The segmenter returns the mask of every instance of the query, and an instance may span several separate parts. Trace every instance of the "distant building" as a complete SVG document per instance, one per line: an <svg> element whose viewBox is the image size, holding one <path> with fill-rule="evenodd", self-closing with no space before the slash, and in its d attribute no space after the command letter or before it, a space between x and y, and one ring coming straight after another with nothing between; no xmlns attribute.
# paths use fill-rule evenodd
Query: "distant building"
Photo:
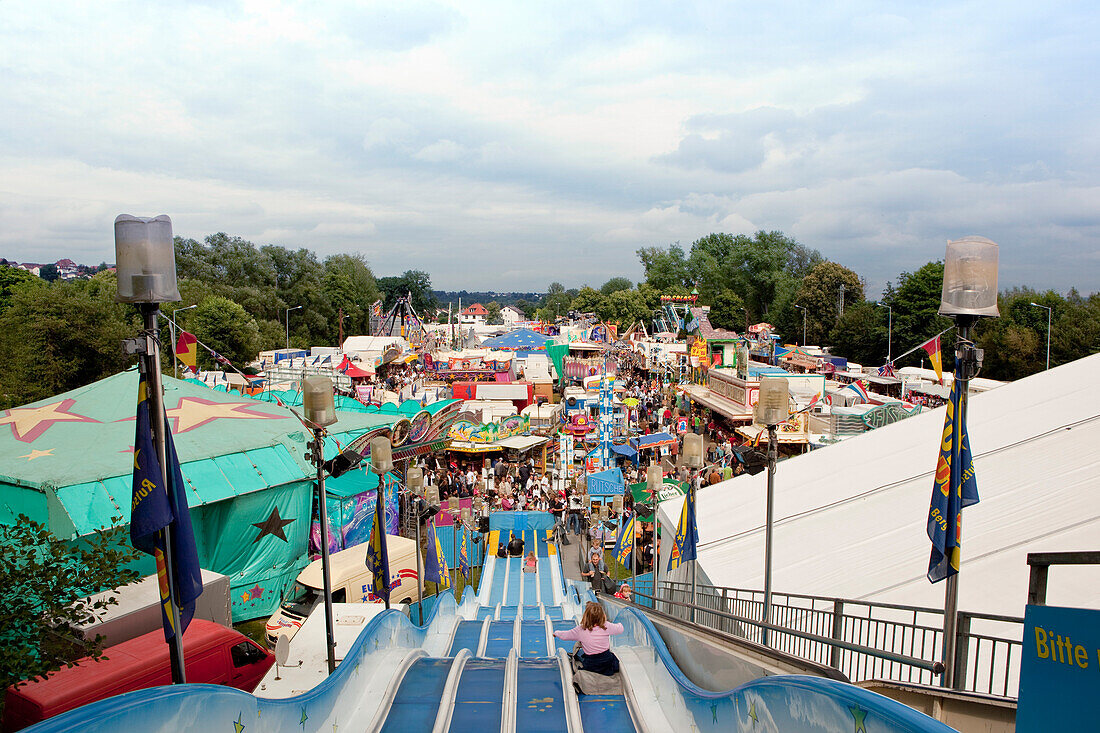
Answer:
<svg viewBox="0 0 1100 733"><path fill-rule="evenodd" d="M527 320L524 312L513 306L510 305L502 307L500 313L504 326L513 327L518 323Z"/></svg>
<svg viewBox="0 0 1100 733"><path fill-rule="evenodd" d="M488 314L487 308L479 303L475 303L462 311L459 315L459 323L465 325L485 325Z"/></svg>

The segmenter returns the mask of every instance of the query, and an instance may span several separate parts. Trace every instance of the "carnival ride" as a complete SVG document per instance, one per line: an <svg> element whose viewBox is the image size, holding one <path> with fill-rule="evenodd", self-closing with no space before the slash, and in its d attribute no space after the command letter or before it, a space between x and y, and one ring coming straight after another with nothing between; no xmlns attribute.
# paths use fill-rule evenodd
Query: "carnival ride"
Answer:
<svg viewBox="0 0 1100 733"><path fill-rule="evenodd" d="M381 300L373 305L371 323L372 335L389 337L400 336L416 347L424 346L428 335L421 319L413 307L411 292L404 296L399 297L390 310L383 315L381 311Z"/></svg>
<svg viewBox="0 0 1100 733"><path fill-rule="evenodd" d="M91 704L35 726L29 731L100 733L134 730L167 732L233 730L237 733L346 730L418 731L596 731L737 730L922 732L945 733L951 729L893 700L827 676L777 675L747 657L731 653L725 663L749 672L746 683L718 693L701 688L684 674L673 655L683 653L666 644L667 625L657 626L640 608L603 600L607 613L625 626L625 632L613 638L613 650L622 663L611 694L577 694L569 644L555 639L553 631L572 628L587 602L598 600L586 587L564 579L562 562L551 536L552 516L534 512L498 512L491 515L490 547L514 531L538 557L536 573L522 573L523 558L487 558L477 594L469 588L459 602L444 593L419 627L396 608L372 618L351 648L338 650L341 665L312 689L286 699L267 699L220 686L189 684L141 690Z"/></svg>

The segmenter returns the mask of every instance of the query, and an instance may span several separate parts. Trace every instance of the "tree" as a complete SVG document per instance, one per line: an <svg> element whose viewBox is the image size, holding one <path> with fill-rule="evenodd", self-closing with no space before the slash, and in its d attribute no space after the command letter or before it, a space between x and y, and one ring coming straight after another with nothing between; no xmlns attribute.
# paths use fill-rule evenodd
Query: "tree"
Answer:
<svg viewBox="0 0 1100 733"><path fill-rule="evenodd" d="M41 281L29 272L15 267L5 265L0 267L0 313L7 307L16 287L23 285L40 285Z"/></svg>
<svg viewBox="0 0 1100 733"><path fill-rule="evenodd" d="M220 296L211 296L202 300L190 318L190 330L198 339L239 368L253 360L258 352L259 329L255 321L239 304ZM199 363L202 368L211 368L217 366L212 356L200 350Z"/></svg>
<svg viewBox="0 0 1100 733"><path fill-rule="evenodd" d="M539 305L539 309L544 314L538 317L544 320L552 320L557 317L567 315L571 305L572 297L566 290L562 284L558 282L554 282L549 285L546 295L542 299Z"/></svg>
<svg viewBox="0 0 1100 733"><path fill-rule="evenodd" d="M847 308L829 337L833 353L860 364L872 364L881 363L886 353L887 341L887 332L884 309L876 307L872 303L864 301Z"/></svg>
<svg viewBox="0 0 1100 733"><path fill-rule="evenodd" d="M646 321L651 312L642 293L632 289L616 290L606 297L607 318L618 323L621 328L625 328L638 321Z"/></svg>
<svg viewBox="0 0 1100 733"><path fill-rule="evenodd" d="M413 306L419 315L432 311L436 306L436 299L432 290L430 276L425 272L417 270L407 270L402 275L379 278L377 284L384 298L384 305L387 309L393 306L399 298L411 293Z"/></svg>
<svg viewBox="0 0 1100 733"><path fill-rule="evenodd" d="M486 304L485 307L487 311L486 319L486 323L490 325L499 325L504 324L501 315L501 310L502 306L499 302L494 300Z"/></svg>
<svg viewBox="0 0 1100 733"><path fill-rule="evenodd" d="M917 346L952 325L951 319L937 315L941 300L944 266L942 262L930 262L912 273L904 272L899 276L897 289L884 294L883 303L892 307L892 354L900 354ZM919 365L923 352L916 352L897 364L900 365ZM953 368L953 350L945 348L943 355L943 369ZM885 308L878 308L885 323L889 316ZM884 359L885 353L879 359Z"/></svg>
<svg viewBox="0 0 1100 733"><path fill-rule="evenodd" d="M604 318L609 309L609 302L606 297L596 290L586 285L577 294L573 299L569 309L582 313L596 313L599 318Z"/></svg>
<svg viewBox="0 0 1100 733"><path fill-rule="evenodd" d="M126 567L139 556L136 551L125 544L121 527L99 530L86 542L75 543L60 540L39 524L20 514L13 525L0 526L0 583L0 647L5 651L0 657L0 687L5 688L22 680L40 677L84 656L102 658L104 637L100 636L83 644L76 642L75 628L105 613L107 606L118 603L113 596L93 602L86 600L89 595L128 584L138 579L138 573Z"/></svg>
<svg viewBox="0 0 1100 733"><path fill-rule="evenodd" d="M46 282L53 282L59 279L59 270L55 264L47 264L41 266L39 270L39 277Z"/></svg>
<svg viewBox="0 0 1100 733"><path fill-rule="evenodd" d="M678 243L669 246L667 250L659 247L645 247L638 249L636 253L644 268L647 282L661 294L682 294L690 290L691 280L687 261L682 247Z"/></svg>
<svg viewBox="0 0 1100 733"><path fill-rule="evenodd" d="M825 261L818 264L804 277L796 295L797 303L806 308L806 342L814 344L822 344L826 342L830 333L835 327L839 317L838 303L841 286L845 288L844 297L846 306L863 301L863 285L856 273L851 270L836 263Z"/></svg>
<svg viewBox="0 0 1100 733"><path fill-rule="evenodd" d="M323 264L322 288L331 308L342 310L345 317L344 330L345 335L370 333L370 305L380 297L375 278L364 258L358 255L340 254L327 257ZM339 325L334 322L331 327L329 337L333 340L339 336Z"/></svg>
<svg viewBox="0 0 1100 733"><path fill-rule="evenodd" d="M742 299L730 289L723 289L714 299L709 312L709 321L713 327L736 331L743 331L747 328L746 315Z"/></svg>
<svg viewBox="0 0 1100 733"><path fill-rule="evenodd" d="M5 366L0 372L0 391L12 405L32 402L84 385L121 371L126 365L120 346L122 340L137 333L140 323L135 309L115 302L117 283L114 273L103 272L88 280L60 281L49 284L22 284L13 289L6 308L0 314L0 362Z"/></svg>
<svg viewBox="0 0 1100 733"><path fill-rule="evenodd" d="M612 277L600 287L600 292L604 295L609 296L614 293L620 291L633 290L633 284L628 278L622 277Z"/></svg>

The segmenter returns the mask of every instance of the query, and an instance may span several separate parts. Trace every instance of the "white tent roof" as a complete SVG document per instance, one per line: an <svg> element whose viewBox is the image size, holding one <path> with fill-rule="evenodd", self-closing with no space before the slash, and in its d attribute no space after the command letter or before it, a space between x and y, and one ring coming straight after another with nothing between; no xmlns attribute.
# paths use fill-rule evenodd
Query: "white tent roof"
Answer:
<svg viewBox="0 0 1100 733"><path fill-rule="evenodd" d="M1094 355L969 398L968 427L981 502L964 510L959 606L962 610L1023 616L1029 572L1025 559L1028 552L1097 550L1100 545L1100 379L1100 355ZM942 407L780 463L775 474L773 561L773 588L777 591L943 607L944 583L930 584L926 577L930 548L926 524L945 411ZM745 475L699 491L700 568L715 585L762 589L766 473ZM1100 567L1064 567L1051 570L1048 603L1100 608ZM661 504L662 521L675 528L683 499ZM686 577L686 564L672 575Z"/></svg>
<svg viewBox="0 0 1100 733"><path fill-rule="evenodd" d="M363 352L381 352L391 345L396 345L407 351L409 343L403 338L395 336L361 336L350 336L343 342L342 349L344 353Z"/></svg>

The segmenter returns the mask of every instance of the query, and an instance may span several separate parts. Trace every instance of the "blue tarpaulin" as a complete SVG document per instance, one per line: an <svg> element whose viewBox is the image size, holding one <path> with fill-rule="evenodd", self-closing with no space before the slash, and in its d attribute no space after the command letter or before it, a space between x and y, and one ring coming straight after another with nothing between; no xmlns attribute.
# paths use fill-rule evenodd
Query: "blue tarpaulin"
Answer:
<svg viewBox="0 0 1100 733"><path fill-rule="evenodd" d="M507 350L521 352L546 351L546 336L530 329L518 329L497 337L486 339L482 344L483 348L502 350Z"/></svg>

